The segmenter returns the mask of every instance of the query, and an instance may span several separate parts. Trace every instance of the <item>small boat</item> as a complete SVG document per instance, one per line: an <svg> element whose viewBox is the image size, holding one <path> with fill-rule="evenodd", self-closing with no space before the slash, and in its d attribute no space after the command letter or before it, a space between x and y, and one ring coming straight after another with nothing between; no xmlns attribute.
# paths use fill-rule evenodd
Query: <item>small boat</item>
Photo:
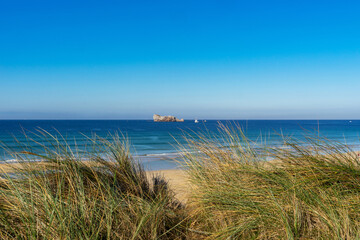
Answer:
<svg viewBox="0 0 360 240"><path fill-rule="evenodd" d="M194 122L197 123L199 122L196 118Z"/></svg>

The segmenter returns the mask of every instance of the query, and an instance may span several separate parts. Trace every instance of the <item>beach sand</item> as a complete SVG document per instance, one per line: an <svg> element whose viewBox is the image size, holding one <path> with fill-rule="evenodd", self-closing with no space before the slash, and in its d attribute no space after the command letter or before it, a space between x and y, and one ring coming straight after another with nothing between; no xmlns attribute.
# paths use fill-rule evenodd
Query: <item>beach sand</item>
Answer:
<svg viewBox="0 0 360 240"><path fill-rule="evenodd" d="M188 183L185 171L178 169L173 169L169 170L163 170L151 171L147 171L148 177L151 178L158 175L163 176L168 182L170 187L174 192L178 200L185 203L187 201L187 197L189 192L190 186ZM13 172L15 168L16 169L21 168L21 164L19 163L3 163L5 164L0 164L0 173L6 173ZM30 164L41 165L45 164L44 163L40 162L34 162ZM85 162L85 163L90 165L94 165L94 163L92 162Z"/></svg>
<svg viewBox="0 0 360 240"><path fill-rule="evenodd" d="M155 176L158 175L163 176L168 182L170 187L174 192L177 199L184 203L187 201L190 188L190 184L188 182L186 174L184 170L175 169L173 170L167 170L149 171L147 172L149 177Z"/></svg>
<svg viewBox="0 0 360 240"><path fill-rule="evenodd" d="M153 177L158 175L163 176L168 183L171 190L173 190L177 199L184 203L186 203L188 199L190 192L191 188L191 184L189 182L187 175L185 171L180 169L168 169L170 170L165 170L145 171L148 175L149 179ZM0 173L5 173L14 172L14 169L22 168L20 163L8 163L0 164ZM277 165L277 164L281 164L281 160L272 160L268 162L263 162L266 167L269 163ZM39 168L44 166L45 162L33 162L29 164L39 165ZM85 165L95 166L96 164L95 162L85 161ZM356 151L352 153L360 156L360 151Z"/></svg>

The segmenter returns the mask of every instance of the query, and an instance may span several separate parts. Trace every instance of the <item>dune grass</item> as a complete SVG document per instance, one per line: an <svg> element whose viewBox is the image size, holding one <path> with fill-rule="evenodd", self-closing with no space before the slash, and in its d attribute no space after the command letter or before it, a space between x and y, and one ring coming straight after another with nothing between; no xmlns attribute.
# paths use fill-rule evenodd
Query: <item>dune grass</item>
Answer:
<svg viewBox="0 0 360 240"><path fill-rule="evenodd" d="M41 138L46 144L40 142L41 154L24 149L21 153L14 153L14 157L22 162L19 167L12 170L16 173L16 177L6 174L0 182L0 239L183 239L185 231L183 227L186 220L183 207L174 197L165 180L159 176L149 179L142 167L133 159L129 153L128 145L115 136L111 141L98 138L93 140L88 150L84 152L73 150L61 139L44 132ZM26 161L29 155L43 161L35 164ZM90 162L82 162L85 157Z"/></svg>
<svg viewBox="0 0 360 240"><path fill-rule="evenodd" d="M207 135L187 136L188 145L184 148L183 165L190 181L189 190L191 195L185 205L179 202L165 180L159 176L149 177L140 164L136 162L129 152L129 144L116 135L110 141L99 138L90 138L88 147L82 150L70 148L64 140L43 132L35 139L28 141L38 141L38 147L31 149L27 143L18 143L25 145L22 152L13 152L9 150L21 164L11 165L15 174L3 173L0 182L0 239L203 239L360 239L360 162L358 154L345 145L327 140L314 135L301 142L283 137L284 145L276 148L250 142L239 128L221 126L222 140ZM37 163L29 162L29 157L43 161Z"/></svg>
<svg viewBox="0 0 360 240"><path fill-rule="evenodd" d="M308 137L302 142L284 138L284 148L270 148L263 145L259 146L249 141L240 130L222 126L222 132L229 148L221 147L224 143L202 136L187 139L192 149L185 154L185 165L193 187L190 202L192 228L198 230L206 239L360 239L360 167L359 156L346 146L317 137ZM269 158L274 160L269 162L263 161Z"/></svg>

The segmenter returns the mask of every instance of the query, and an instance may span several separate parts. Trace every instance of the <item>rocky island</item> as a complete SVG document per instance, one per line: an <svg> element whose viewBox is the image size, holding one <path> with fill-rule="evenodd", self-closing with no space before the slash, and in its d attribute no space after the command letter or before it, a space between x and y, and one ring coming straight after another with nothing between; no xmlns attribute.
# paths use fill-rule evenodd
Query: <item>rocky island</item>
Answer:
<svg viewBox="0 0 360 240"><path fill-rule="evenodd" d="M154 122L184 122L184 119L177 119L176 117L172 116L163 116L156 114L154 114L153 117Z"/></svg>

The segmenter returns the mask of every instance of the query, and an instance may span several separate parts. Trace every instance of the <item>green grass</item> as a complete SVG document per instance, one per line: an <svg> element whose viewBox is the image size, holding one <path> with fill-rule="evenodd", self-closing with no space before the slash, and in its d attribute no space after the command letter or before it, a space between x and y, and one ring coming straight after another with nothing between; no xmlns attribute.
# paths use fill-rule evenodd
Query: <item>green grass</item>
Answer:
<svg viewBox="0 0 360 240"><path fill-rule="evenodd" d="M222 130L230 148L219 147L220 143L200 135L200 141L196 138L188 138L189 145L193 147L185 156L186 160L185 164L193 187L190 202L192 228L202 231L208 239L360 239L360 166L359 157L346 146L319 138L308 138L304 143L284 138L285 148L276 148L272 149L265 146L256 146L248 141L240 129L231 129L223 126ZM264 162L265 157L271 157L274 161Z"/></svg>
<svg viewBox="0 0 360 240"><path fill-rule="evenodd" d="M18 168L13 167L17 177L5 174L0 181L0 239L205 239L360 239L360 157L347 146L318 137L309 137L303 142L284 137L284 148L273 148L250 142L240 129L220 126L224 142L219 142L207 135L187 136L190 148L184 149L184 166L191 184L189 186L190 196L185 206L179 202L165 180L161 176L148 177L140 164L135 161L129 152L129 144L116 136L110 141L98 138L89 138L90 143L84 151L71 149L63 140L44 132L38 136L40 148L30 149L25 142L23 152L18 153L10 151L21 163ZM42 159L41 164L28 163L29 158ZM84 158L90 161L84 162Z"/></svg>
<svg viewBox="0 0 360 240"><path fill-rule="evenodd" d="M45 133L42 138L51 148L42 144L42 155L28 150L14 156L22 161L21 168L12 170L18 174L16 178L8 176L0 182L0 239L183 239L186 231L183 229L186 218L184 208L174 197L165 180L157 175L150 180L141 166L133 159L129 153L128 145L115 136L112 142L101 139L94 139L87 152L74 152L60 139ZM43 160L45 164L28 164L24 158L35 155L37 159ZM93 164L87 164L82 161L85 156Z"/></svg>

